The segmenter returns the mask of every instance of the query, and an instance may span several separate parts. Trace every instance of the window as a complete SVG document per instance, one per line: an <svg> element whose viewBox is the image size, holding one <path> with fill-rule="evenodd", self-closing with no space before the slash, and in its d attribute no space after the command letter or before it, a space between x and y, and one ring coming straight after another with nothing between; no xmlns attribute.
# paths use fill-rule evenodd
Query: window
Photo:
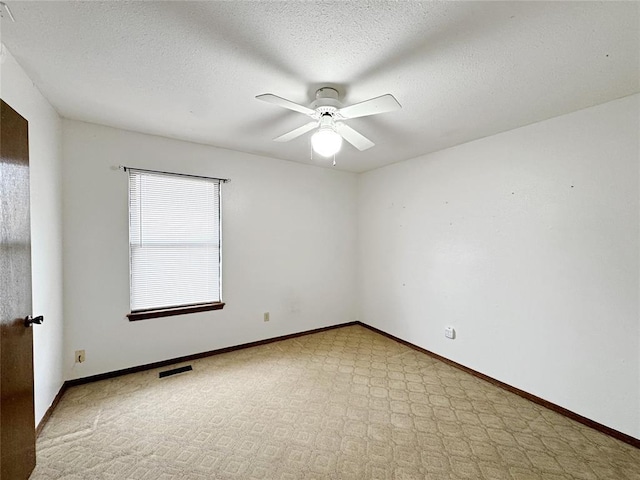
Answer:
<svg viewBox="0 0 640 480"><path fill-rule="evenodd" d="M188 313L222 308L221 295L221 255L220 180L165 173L128 169L129 175L129 235L130 257L130 320L135 320Z"/></svg>

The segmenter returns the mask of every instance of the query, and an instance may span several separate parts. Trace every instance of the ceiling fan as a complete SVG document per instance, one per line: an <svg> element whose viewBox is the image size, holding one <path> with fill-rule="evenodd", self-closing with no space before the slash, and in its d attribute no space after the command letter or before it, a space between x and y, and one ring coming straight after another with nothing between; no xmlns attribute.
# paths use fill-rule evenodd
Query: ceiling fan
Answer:
<svg viewBox="0 0 640 480"><path fill-rule="evenodd" d="M325 157L333 156L340 150L343 138L359 150L363 151L375 146L373 142L343 122L345 120L388 112L400 109L401 105L391 94L387 94L348 106L343 106L339 99L338 91L330 87L324 87L316 90L316 99L309 107L301 105L272 94L264 94L256 96L257 99L283 107L309 116L314 120L276 138L275 142L287 142L315 129L316 130L311 139L312 148L317 153Z"/></svg>

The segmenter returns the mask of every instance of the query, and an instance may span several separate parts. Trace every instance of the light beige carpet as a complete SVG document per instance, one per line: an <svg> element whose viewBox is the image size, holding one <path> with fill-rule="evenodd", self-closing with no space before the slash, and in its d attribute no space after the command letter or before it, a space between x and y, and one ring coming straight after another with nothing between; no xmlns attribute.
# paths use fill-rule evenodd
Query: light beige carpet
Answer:
<svg viewBox="0 0 640 480"><path fill-rule="evenodd" d="M31 479L434 479L640 479L640 450L611 438L359 326L351 326L194 361L192 372L159 380L158 369L71 388L66 393L37 441L37 466Z"/></svg>

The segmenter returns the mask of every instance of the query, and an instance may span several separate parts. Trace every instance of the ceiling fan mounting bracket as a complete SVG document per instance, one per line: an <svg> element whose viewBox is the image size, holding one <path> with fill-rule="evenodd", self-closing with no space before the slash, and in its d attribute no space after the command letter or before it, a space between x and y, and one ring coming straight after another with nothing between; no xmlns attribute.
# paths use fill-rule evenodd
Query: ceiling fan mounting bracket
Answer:
<svg viewBox="0 0 640 480"><path fill-rule="evenodd" d="M322 87L316 91L316 99L327 98L332 98L337 100L339 98L339 94L337 90L333 88L329 87Z"/></svg>

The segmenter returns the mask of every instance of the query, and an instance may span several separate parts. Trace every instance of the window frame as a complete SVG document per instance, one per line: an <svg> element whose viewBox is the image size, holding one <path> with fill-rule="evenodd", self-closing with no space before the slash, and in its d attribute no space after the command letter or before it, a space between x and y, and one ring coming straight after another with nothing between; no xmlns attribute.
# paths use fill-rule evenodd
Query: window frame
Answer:
<svg viewBox="0 0 640 480"><path fill-rule="evenodd" d="M130 302L129 307L131 311L126 316L129 321L134 321L171 316L202 312L223 309L226 303L222 301L222 184L230 180L225 179L169 172L142 169L126 167L120 167L125 171L139 172L145 174L160 174L169 176L188 177L218 181L218 235L219 239L218 256L219 282L219 301L189 304L155 308L132 310ZM132 283L131 272L131 235L130 231L131 225L131 208L128 201L127 211L128 215L129 268L129 293L131 302ZM128 188L128 196L131 194L130 185ZM129 173L129 183L131 177Z"/></svg>
<svg viewBox="0 0 640 480"><path fill-rule="evenodd" d="M130 321L134 321L178 315L188 314L214 310L224 309L225 303L221 301L219 302L215 302L180 306L158 309L137 310L131 312L126 315Z"/></svg>

